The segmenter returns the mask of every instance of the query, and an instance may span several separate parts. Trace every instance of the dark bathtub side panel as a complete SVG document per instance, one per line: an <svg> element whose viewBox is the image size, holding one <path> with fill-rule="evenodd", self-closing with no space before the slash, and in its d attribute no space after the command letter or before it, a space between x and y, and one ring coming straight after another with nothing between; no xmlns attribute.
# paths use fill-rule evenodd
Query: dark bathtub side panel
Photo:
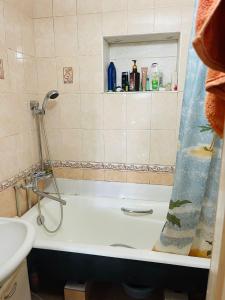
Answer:
<svg viewBox="0 0 225 300"><path fill-rule="evenodd" d="M83 254L56 251L33 249L28 258L29 272L31 277L32 272L38 274L39 285L53 285L63 286L68 281L76 281L80 282L93 281L98 281L120 283L124 282L132 284L149 286L155 288L166 288L189 291L202 291L206 290L207 284L208 274L207 270L177 266L162 264L121 259Z"/></svg>

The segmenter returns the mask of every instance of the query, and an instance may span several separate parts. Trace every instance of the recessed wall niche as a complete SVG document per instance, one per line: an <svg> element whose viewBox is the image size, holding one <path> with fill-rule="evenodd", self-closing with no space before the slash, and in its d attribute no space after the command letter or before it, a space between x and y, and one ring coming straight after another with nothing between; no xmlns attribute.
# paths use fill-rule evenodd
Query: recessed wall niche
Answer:
<svg viewBox="0 0 225 300"><path fill-rule="evenodd" d="M122 72L132 72L132 60L137 59L138 72L141 72L141 67L148 67L148 73L149 75L152 63L158 63L159 69L163 74L164 83L171 82L174 72L178 72L179 49L180 39L180 33L175 32L173 33L160 33L140 35L118 36L103 37L103 55L104 63L103 61L104 71L104 91L108 92L107 83L107 69L110 61L115 63L117 74L117 86L121 86L121 76ZM179 89L179 82L178 87Z"/></svg>

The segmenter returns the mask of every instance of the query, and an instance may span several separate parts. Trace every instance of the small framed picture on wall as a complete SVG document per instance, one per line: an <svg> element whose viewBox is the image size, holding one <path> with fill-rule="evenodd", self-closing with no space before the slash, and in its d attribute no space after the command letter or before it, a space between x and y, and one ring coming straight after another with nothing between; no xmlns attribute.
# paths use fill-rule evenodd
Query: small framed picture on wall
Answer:
<svg viewBox="0 0 225 300"><path fill-rule="evenodd" d="M73 68L71 67L64 67L63 70L63 80L64 84L73 84Z"/></svg>

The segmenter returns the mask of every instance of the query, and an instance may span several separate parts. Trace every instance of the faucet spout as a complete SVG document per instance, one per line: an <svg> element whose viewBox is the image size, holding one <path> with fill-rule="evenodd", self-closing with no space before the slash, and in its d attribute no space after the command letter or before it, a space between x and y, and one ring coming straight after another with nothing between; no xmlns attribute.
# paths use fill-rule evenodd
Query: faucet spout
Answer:
<svg viewBox="0 0 225 300"><path fill-rule="evenodd" d="M32 189L34 193L38 195L38 196L45 197L58 202L62 204L62 205L66 205L66 201L62 199L56 197L41 191L36 188L34 188Z"/></svg>

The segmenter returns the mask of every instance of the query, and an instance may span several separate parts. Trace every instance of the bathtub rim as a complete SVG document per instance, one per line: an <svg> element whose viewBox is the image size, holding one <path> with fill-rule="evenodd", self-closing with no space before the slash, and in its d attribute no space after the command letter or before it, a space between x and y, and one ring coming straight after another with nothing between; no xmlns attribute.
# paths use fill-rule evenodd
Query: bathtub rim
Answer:
<svg viewBox="0 0 225 300"><path fill-rule="evenodd" d="M93 245L73 243L54 241L50 241L36 238L33 247L33 248L45 250L61 251L65 252L92 255L108 257L141 261L166 264L173 265L196 268L205 269L210 269L210 259L206 258L195 257L180 255L169 253L158 252L150 250L150 251L142 249L132 249L120 247L107 246Z"/></svg>

